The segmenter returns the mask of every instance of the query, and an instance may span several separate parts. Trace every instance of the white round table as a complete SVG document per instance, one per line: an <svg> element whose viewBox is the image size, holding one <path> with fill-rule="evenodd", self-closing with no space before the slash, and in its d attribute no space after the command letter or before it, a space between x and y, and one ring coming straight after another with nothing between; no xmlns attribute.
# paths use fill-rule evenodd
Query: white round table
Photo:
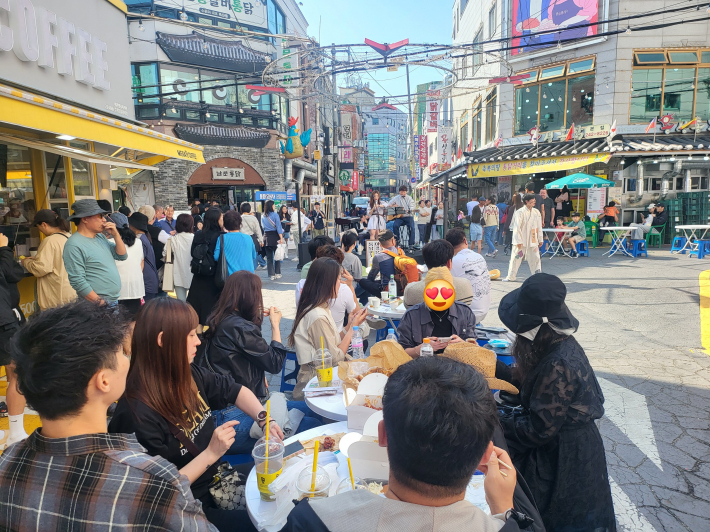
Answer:
<svg viewBox="0 0 710 532"><path fill-rule="evenodd" d="M611 257L619 251L628 256L633 258L633 255L625 247L623 240L631 234L631 232L636 230L638 226L622 226L612 227L600 227L599 229L603 231L609 231L612 237L612 244L610 250L603 254Z"/></svg>
<svg viewBox="0 0 710 532"><path fill-rule="evenodd" d="M684 245L680 250L673 251L671 252L677 254L684 253L686 249L693 249L694 243L699 240L705 240L707 234L710 229L710 225L677 225L675 229L683 231L686 238L686 241ZM695 233L702 230L702 236L698 238L699 237Z"/></svg>
<svg viewBox="0 0 710 532"><path fill-rule="evenodd" d="M344 396L341 389L336 395L330 396L321 396L313 397L305 396L305 401L308 407L316 413L327 419L338 421L343 421L347 420L347 413L344 402ZM317 377L313 377L307 384L303 391L311 390L311 386L317 381ZM338 369L334 367L334 372ZM339 379L337 382L340 383Z"/></svg>
<svg viewBox="0 0 710 532"><path fill-rule="evenodd" d="M404 306L403 300L394 310L388 305L381 304L379 308L373 308L368 304L366 308L369 313L377 317L386 319L389 323L391 328L396 330L397 328L394 324L393 319L399 320L403 317L407 310Z"/></svg>
<svg viewBox="0 0 710 532"><path fill-rule="evenodd" d="M568 233L572 233L576 229L569 227L565 227L563 228L546 228L542 230L545 233L552 234L553 236L552 240L549 240L549 245L543 256L547 254L551 254L550 259L560 254L561 253L567 257L571 257L571 255L564 247L562 243L564 238Z"/></svg>
<svg viewBox="0 0 710 532"><path fill-rule="evenodd" d="M245 493L247 509L250 519L257 529L261 531L272 532L279 532L286 522L270 526L259 528L259 523L274 514L276 510L276 503L272 502L262 501L260 495L257 484L255 468L252 468L246 482L245 489ZM310 429L287 439L283 442L286 446L297 441L310 439L325 434L333 434L345 432L351 432L347 427L347 422L343 421Z"/></svg>

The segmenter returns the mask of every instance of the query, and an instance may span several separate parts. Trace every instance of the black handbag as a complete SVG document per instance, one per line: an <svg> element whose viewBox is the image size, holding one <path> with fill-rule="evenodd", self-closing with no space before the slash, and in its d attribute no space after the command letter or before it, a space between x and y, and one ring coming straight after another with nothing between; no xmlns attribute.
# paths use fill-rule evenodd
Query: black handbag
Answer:
<svg viewBox="0 0 710 532"><path fill-rule="evenodd" d="M229 275L224 245L224 240L223 235L220 235L220 255L216 267L214 282L217 288L223 288Z"/></svg>
<svg viewBox="0 0 710 532"><path fill-rule="evenodd" d="M261 246L257 237L255 234L252 234L251 237L253 241L254 247L257 254L259 254L261 251Z"/></svg>

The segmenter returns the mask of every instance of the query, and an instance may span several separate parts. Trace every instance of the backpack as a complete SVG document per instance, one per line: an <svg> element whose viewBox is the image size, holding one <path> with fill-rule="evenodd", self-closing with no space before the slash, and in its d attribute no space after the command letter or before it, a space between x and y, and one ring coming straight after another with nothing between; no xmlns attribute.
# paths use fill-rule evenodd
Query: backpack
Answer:
<svg viewBox="0 0 710 532"><path fill-rule="evenodd" d="M192 257L190 265L191 271L194 275L206 277L213 277L216 269L216 262L213 256L209 251L210 246L208 241L198 243L194 246L191 253Z"/></svg>
<svg viewBox="0 0 710 532"><path fill-rule="evenodd" d="M385 249L383 252L393 257L395 269L397 273L395 273L395 279L398 289L398 294L403 294L404 288L411 282L416 282L420 280L420 274L418 269L416 260L405 255L401 248L397 248L399 254L397 254Z"/></svg>

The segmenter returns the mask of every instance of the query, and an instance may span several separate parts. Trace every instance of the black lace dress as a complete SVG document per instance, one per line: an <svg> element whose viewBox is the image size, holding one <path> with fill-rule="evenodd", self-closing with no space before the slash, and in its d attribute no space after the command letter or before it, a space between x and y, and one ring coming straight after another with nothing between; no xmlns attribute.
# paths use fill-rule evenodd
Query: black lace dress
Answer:
<svg viewBox="0 0 710 532"><path fill-rule="evenodd" d="M522 386L520 398L524 408L523 413L501 419L514 464L525 478L534 496L548 532L614 532L616 527L603 442L594 420L601 418L604 413L602 392L593 370L582 348L572 336L551 346L549 353L526 378Z"/></svg>

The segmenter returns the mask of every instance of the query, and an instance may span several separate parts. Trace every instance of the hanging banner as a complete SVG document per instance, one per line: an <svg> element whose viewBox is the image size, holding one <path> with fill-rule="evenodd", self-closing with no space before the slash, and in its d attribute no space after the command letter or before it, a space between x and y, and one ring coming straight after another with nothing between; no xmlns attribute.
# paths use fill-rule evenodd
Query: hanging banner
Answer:
<svg viewBox="0 0 710 532"><path fill-rule="evenodd" d="M344 163L353 163L353 148L351 147L345 147L340 150L340 161Z"/></svg>
<svg viewBox="0 0 710 532"><path fill-rule="evenodd" d="M352 172L352 176L351 185L352 189L357 192L359 189L359 171L356 170Z"/></svg>
<svg viewBox="0 0 710 532"><path fill-rule="evenodd" d="M500 176L497 183L498 203L508 203L511 198L512 176Z"/></svg>
<svg viewBox="0 0 710 532"><path fill-rule="evenodd" d="M452 127L444 127L440 126L437 131L438 137L438 157L439 171L442 171L448 164L449 168L451 164L452 138Z"/></svg>
<svg viewBox="0 0 710 532"><path fill-rule="evenodd" d="M434 91L427 91L426 112L428 125L427 132L437 132L438 127L438 123L440 100L438 99L440 96L440 90Z"/></svg>
<svg viewBox="0 0 710 532"><path fill-rule="evenodd" d="M420 147L419 152L419 168L426 168L428 165L428 135L420 135L419 146Z"/></svg>
<svg viewBox="0 0 710 532"><path fill-rule="evenodd" d="M342 135L342 142L343 146L353 146L353 136L352 119L353 115L350 113L341 113Z"/></svg>
<svg viewBox="0 0 710 532"><path fill-rule="evenodd" d="M295 87L300 85L298 71L299 73L299 56L296 49L292 48L288 38L281 38L280 46L277 46L277 62L279 70L284 72L278 76L280 85L284 87Z"/></svg>
<svg viewBox="0 0 710 532"><path fill-rule="evenodd" d="M611 157L611 153L588 154L539 158L527 160L522 160L492 163L484 163L472 164L468 166L468 179L512 175L523 175L536 173L575 169L595 163L607 163Z"/></svg>
<svg viewBox="0 0 710 532"><path fill-rule="evenodd" d="M267 11L266 2L257 1L229 0L183 0L181 3L174 0L154 0L154 6L164 6L173 9L183 10L193 13L198 13L214 17L235 21L241 24L263 28L267 28Z"/></svg>

